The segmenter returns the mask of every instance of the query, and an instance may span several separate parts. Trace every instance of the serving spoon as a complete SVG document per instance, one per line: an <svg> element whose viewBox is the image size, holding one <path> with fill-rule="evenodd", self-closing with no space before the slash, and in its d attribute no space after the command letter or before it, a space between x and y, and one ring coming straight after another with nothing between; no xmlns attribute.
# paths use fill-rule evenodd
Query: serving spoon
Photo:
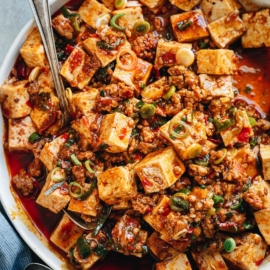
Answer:
<svg viewBox="0 0 270 270"><path fill-rule="evenodd" d="M270 8L270 1L268 0L253 0L251 1L259 7L268 8Z"/></svg>
<svg viewBox="0 0 270 270"><path fill-rule="evenodd" d="M62 114L62 127L66 126L70 122L70 117L67 96L66 98L65 90L61 76L59 70L59 66L56 51L54 38L51 23L51 16L49 8L48 0L28 0L30 6L38 28L40 33L48 60L54 82L56 91L59 101Z"/></svg>

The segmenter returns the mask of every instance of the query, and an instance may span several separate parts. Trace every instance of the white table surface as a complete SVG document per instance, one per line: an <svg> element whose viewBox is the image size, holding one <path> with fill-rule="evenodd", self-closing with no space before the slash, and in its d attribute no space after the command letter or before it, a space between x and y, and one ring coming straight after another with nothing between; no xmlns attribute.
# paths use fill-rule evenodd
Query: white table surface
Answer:
<svg viewBox="0 0 270 270"><path fill-rule="evenodd" d="M0 67L5 56L10 47L10 46L17 35L26 23L32 16L32 14L27 0L0 0Z"/></svg>

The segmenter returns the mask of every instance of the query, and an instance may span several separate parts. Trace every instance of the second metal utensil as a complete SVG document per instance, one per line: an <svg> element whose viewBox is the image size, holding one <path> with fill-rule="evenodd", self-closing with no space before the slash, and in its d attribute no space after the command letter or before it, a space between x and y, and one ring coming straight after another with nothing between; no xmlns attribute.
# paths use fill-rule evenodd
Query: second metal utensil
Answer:
<svg viewBox="0 0 270 270"><path fill-rule="evenodd" d="M51 23L51 17L48 2L48 0L28 0L30 6L33 14L40 33L47 56L51 70L55 86L56 91L60 104L62 115L62 126L66 126L69 123L70 117L68 106L68 101L66 97L63 82L61 76L59 72L59 66L56 51L54 38Z"/></svg>

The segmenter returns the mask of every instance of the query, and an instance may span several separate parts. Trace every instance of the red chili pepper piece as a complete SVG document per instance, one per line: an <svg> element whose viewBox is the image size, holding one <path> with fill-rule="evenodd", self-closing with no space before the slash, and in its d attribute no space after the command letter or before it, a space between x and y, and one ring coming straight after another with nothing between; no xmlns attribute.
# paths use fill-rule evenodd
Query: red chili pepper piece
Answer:
<svg viewBox="0 0 270 270"><path fill-rule="evenodd" d="M250 128L243 128L239 134L238 137L238 141L241 142L247 143L249 142Z"/></svg>
<svg viewBox="0 0 270 270"><path fill-rule="evenodd" d="M69 53L70 55L73 50L75 48L69 44L67 44L65 48L65 53L69 55Z"/></svg>
<svg viewBox="0 0 270 270"><path fill-rule="evenodd" d="M145 177L142 181L142 185L145 186L147 186L152 187L153 185L153 183L151 181L146 178Z"/></svg>

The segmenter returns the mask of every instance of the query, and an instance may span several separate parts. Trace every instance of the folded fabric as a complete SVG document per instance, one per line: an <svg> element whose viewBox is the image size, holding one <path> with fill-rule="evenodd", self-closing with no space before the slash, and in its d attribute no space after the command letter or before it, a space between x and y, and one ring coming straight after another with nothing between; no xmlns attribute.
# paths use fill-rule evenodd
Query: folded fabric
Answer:
<svg viewBox="0 0 270 270"><path fill-rule="evenodd" d="M23 270L28 263L32 262L32 258L30 249L16 233L14 229L6 219L0 211L0 270Z"/></svg>

